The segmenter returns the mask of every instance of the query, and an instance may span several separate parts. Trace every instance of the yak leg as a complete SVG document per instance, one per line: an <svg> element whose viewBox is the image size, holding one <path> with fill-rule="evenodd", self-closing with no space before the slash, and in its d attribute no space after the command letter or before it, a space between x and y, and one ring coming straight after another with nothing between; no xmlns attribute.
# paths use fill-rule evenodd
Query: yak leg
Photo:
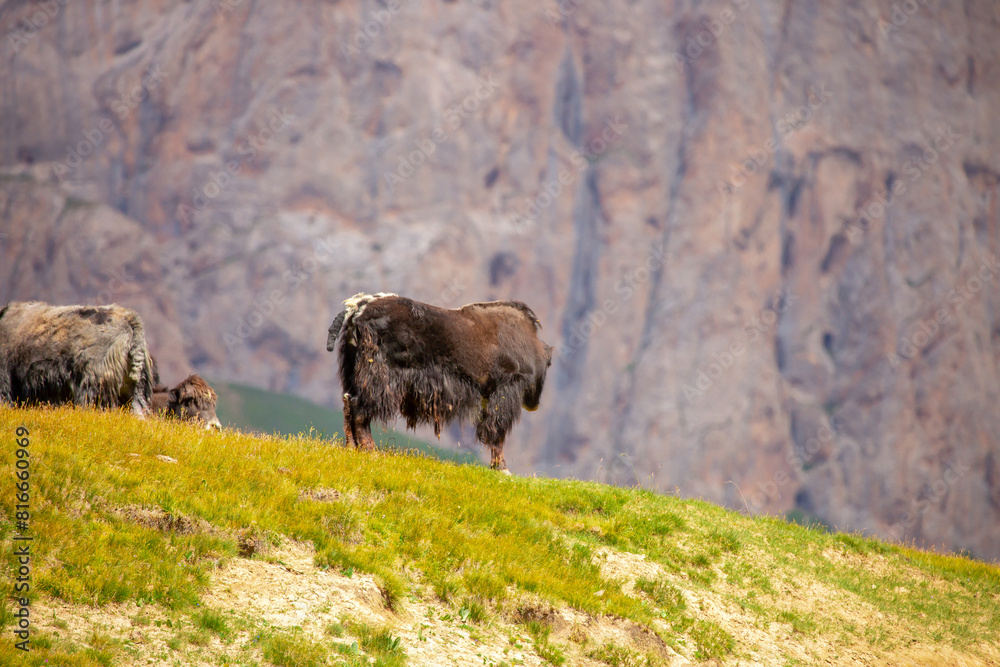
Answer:
<svg viewBox="0 0 1000 667"><path fill-rule="evenodd" d="M356 440L354 434L354 424L352 416L353 413L351 405L350 394L346 393L343 396L344 431L345 447L356 447Z"/></svg>
<svg viewBox="0 0 1000 667"><path fill-rule="evenodd" d="M477 439L489 448L491 455L491 468L507 474L511 474L507 468L503 453L504 442L514 419L511 415L516 415L520 408L518 400L509 388L505 391L496 391L491 396L482 398L482 409L479 415L476 430Z"/></svg>
<svg viewBox="0 0 1000 667"><path fill-rule="evenodd" d="M352 400L350 394L345 393L343 398L344 402L345 432L345 442L346 446L370 451L375 449L375 444L370 429L371 418L360 416L356 400Z"/></svg>
<svg viewBox="0 0 1000 667"><path fill-rule="evenodd" d="M362 418L355 415L353 424L355 443L356 448L371 451L375 450L375 443L370 430L371 418Z"/></svg>
<svg viewBox="0 0 1000 667"><path fill-rule="evenodd" d="M511 474L506 465L503 451L504 441L500 440L498 444L489 443L488 445L491 455L491 468L506 474Z"/></svg>

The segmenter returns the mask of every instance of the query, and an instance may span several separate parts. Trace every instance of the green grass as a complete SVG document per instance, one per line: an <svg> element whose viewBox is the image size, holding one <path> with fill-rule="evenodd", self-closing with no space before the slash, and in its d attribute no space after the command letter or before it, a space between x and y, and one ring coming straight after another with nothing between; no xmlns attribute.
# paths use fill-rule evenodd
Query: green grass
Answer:
<svg viewBox="0 0 1000 667"><path fill-rule="evenodd" d="M222 424L249 432L283 435L309 434L318 437L343 441L343 413L311 402L296 396L275 393L239 384L214 381L212 385L218 395L217 414ZM473 451L457 452L413 438L407 433L384 429L373 423L373 436L380 446L401 451L414 450L433 458L460 463L478 464L480 460Z"/></svg>
<svg viewBox="0 0 1000 667"><path fill-rule="evenodd" d="M52 635L45 632L34 631L30 641L30 650L26 652L16 649L7 636L0 643L0 665L23 665L31 667L50 667L54 665L69 667L109 667L115 663L115 652L117 645L113 643L103 648L94 647L89 644L77 645L55 639Z"/></svg>
<svg viewBox="0 0 1000 667"><path fill-rule="evenodd" d="M378 667L403 667L406 662L405 653L402 647L400 637L394 637L390 629L385 627L379 627L363 623L352 623L349 628L351 633L357 637L361 648L371 657L375 660L374 664Z"/></svg>
<svg viewBox="0 0 1000 667"><path fill-rule="evenodd" d="M342 573L374 574L385 608L396 609L407 596L436 596L451 606L455 622L474 629L504 618L520 617L539 657L552 665L571 664L573 647L553 638L543 618L550 605L566 605L596 618L617 617L650 629L672 648L697 661L734 658L755 649L740 643L697 600L710 596L764 629L777 622L782 643L827 635L834 642L886 653L914 643L946 645L975 655L1000 624L1000 571L996 566L764 517L749 518L704 502L587 482L501 476L479 465L458 465L414 454L356 452L312 436L261 436L229 431L211 432L160 420L138 420L124 413L63 409L14 410L0 407L0 437L13 442L15 428L23 424L30 429L32 570L33 593L98 607L122 601L156 605L185 620L170 648L198 650L214 637L231 637L236 620L199 605L213 571L228 559L238 558L241 534L309 541L316 547L315 565ZM324 642L264 628L259 647L273 665L352 664L403 665L404 649L390 630L343 621L329 624ZM79 647L42 634L25 664L108 665L126 648L102 635ZM624 594L621 581L602 577L600 553L609 548L640 555L662 568L662 575L635 581L636 595ZM0 493L0 581L13 582L14 493ZM0 613L0 665L22 657L13 647L10 612ZM643 664L644 654L590 647L608 664ZM128 507L169 512L173 530L140 522ZM840 608L845 599L888 620L868 621ZM822 586L824 597L810 606L795 605L809 585ZM14 471L14 447L0 447L0 471Z"/></svg>
<svg viewBox="0 0 1000 667"><path fill-rule="evenodd" d="M194 615L195 625L201 629L215 634L221 637L225 637L229 636L231 631L224 615L215 610L205 609Z"/></svg>
<svg viewBox="0 0 1000 667"><path fill-rule="evenodd" d="M804 614L791 611L780 611L777 615L777 620L781 622L790 624L794 632L805 634L813 633L817 629L817 624L811 615Z"/></svg>
<svg viewBox="0 0 1000 667"><path fill-rule="evenodd" d="M550 641L551 628L548 624L537 621L527 621L526 628L532 638L534 650L539 657L546 662L557 667L566 664L566 657L563 648L555 644Z"/></svg>
<svg viewBox="0 0 1000 667"><path fill-rule="evenodd" d="M680 590L665 580L654 580L642 578L636 581L636 588L648 595L652 601L661 611L665 617L673 617L686 609L686 602Z"/></svg>
<svg viewBox="0 0 1000 667"><path fill-rule="evenodd" d="M458 612L459 617L463 622L484 623L490 618L484 603L480 599L467 597L463 602Z"/></svg>
<svg viewBox="0 0 1000 667"><path fill-rule="evenodd" d="M335 641L328 643L311 639L298 630L287 632L272 632L262 640L263 659L278 667L325 667L329 665L352 667L405 667L406 657L399 638L394 636L388 628L374 626L369 624L348 622L345 626L339 625L333 635L342 636L346 627L357 639L343 642Z"/></svg>
<svg viewBox="0 0 1000 667"><path fill-rule="evenodd" d="M665 663L652 654L643 654L625 647L616 645L610 641L599 648L588 652L587 656L594 660L604 663L613 667L654 667Z"/></svg>
<svg viewBox="0 0 1000 667"><path fill-rule="evenodd" d="M699 619L694 622L689 634L694 639L696 646L695 657L700 660L706 660L714 658L722 658L726 656L733 650L735 643L734 638L716 623Z"/></svg>
<svg viewBox="0 0 1000 667"><path fill-rule="evenodd" d="M292 632L290 633L277 633L267 638L263 643L263 654L265 659L277 667L323 667L328 664L329 648L321 643L313 641L299 633Z"/></svg>

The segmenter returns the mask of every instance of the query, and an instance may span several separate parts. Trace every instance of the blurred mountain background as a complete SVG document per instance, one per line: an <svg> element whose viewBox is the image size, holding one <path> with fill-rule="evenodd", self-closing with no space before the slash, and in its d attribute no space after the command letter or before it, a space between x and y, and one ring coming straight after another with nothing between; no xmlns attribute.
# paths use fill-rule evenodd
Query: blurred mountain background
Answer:
<svg viewBox="0 0 1000 667"><path fill-rule="evenodd" d="M506 445L514 473L586 478L695 496L756 513L794 512L843 528L1000 559L1000 277L997 211L1000 177L1000 6L992 0L880 2L567 0L342 0L330 2L13 2L0 5L0 298L62 302L115 302L139 309L167 382L191 372L339 407L339 381L324 339L343 299L359 291L391 291L449 308L489 299L523 299L541 316L543 338L558 348L539 412L525 415ZM474 446L472 430L455 428L444 439Z"/></svg>

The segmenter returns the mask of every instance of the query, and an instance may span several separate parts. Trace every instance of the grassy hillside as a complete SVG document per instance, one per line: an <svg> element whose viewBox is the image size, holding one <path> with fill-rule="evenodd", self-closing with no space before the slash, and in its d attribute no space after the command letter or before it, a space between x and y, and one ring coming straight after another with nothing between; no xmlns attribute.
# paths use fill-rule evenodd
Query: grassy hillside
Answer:
<svg viewBox="0 0 1000 667"><path fill-rule="evenodd" d="M214 432L121 414L68 409L0 410L0 466L8 480L16 468L15 430L23 425L30 431L30 515L33 649L26 657L14 648L12 602L0 616L0 664L96 665L129 664L364 665L441 664L666 665L715 659L724 664L1000 664L1000 569L989 564L805 528L774 518L749 518L707 503L587 482L519 478L412 454L355 452L312 437L280 437ZM0 541L5 555L0 573L10 600L16 573L14 488L9 482L1 495Z"/></svg>
<svg viewBox="0 0 1000 667"><path fill-rule="evenodd" d="M304 432L322 438L343 440L343 413L291 395L274 393L235 383L213 382L212 386L218 393L217 413L222 424L245 431L252 431L266 434L297 435ZM441 460L474 464L480 461L472 451L457 452L430 444L412 437L408 433L382 429L376 423L372 428L375 439L384 446L399 450L415 450Z"/></svg>

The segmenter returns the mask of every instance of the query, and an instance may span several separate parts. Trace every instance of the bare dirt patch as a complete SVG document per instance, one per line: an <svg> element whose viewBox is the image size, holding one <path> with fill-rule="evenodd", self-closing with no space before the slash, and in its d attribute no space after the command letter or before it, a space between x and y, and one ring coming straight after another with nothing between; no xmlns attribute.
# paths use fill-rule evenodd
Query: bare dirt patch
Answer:
<svg viewBox="0 0 1000 667"><path fill-rule="evenodd" d="M98 608L63 603L57 600L47 599L37 602L34 611L36 620L35 631L41 631L50 636L57 642L65 642L78 646L98 646L107 638L122 649L115 664L165 667L180 664L202 667L217 665L219 656L236 652L231 648L227 649L218 637L202 636L207 646L192 646L188 639L198 633L189 619L152 606L140 606L134 603L111 604Z"/></svg>
<svg viewBox="0 0 1000 667"><path fill-rule="evenodd" d="M199 610L177 613L155 607L126 604L95 608L43 600L36 606L39 629L83 647L104 636L121 642L116 665L136 666L264 664L260 638L266 632L295 630L320 643L351 642L353 637L331 635L330 627L353 622L389 628L400 640L409 664L415 667L520 664L537 667L548 664L539 657L524 624L534 620L550 628L549 641L566 654L566 665L600 666L587 654L607 643L655 656L667 667L695 665L691 645L676 651L649 629L628 620L593 616L525 594L512 596L483 623L464 622L457 606L444 603L419 586L392 611L386 608L376 578L365 573L346 574L317 568L313 546L284 538L266 557L226 559L214 573L201 607L223 613L233 631L223 638L199 628L195 618ZM747 594L726 580L722 571L712 591L692 584L683 573L668 572L644 556L605 548L594 554L604 577L621 585L626 594L643 597L635 587L637 579L667 580L683 592L689 616L716 623L737 640L737 651L722 661L708 661L702 665L776 665L795 659L805 664L865 665L892 664L919 667L1000 665L1000 658L989 663L947 647L914 645L876 652L848 634L826 630L813 637L780 620L765 621L740 602ZM891 628L896 623L851 594L816 582L791 580L775 581L777 594L760 596L775 608L861 628ZM152 508L122 509L130 520L161 530L209 530ZM747 552L744 556L766 570L765 555ZM666 638L674 631L663 622L653 623ZM983 655L998 653L984 644Z"/></svg>
<svg viewBox="0 0 1000 667"><path fill-rule="evenodd" d="M314 500L320 502L335 502L343 499L343 494L336 489L319 487L310 489L302 489L299 494L298 498L300 501L305 500Z"/></svg>
<svg viewBox="0 0 1000 667"><path fill-rule="evenodd" d="M162 532L172 532L178 534L194 534L198 533L211 534L220 534L221 532L210 523L204 520L187 516L181 513L170 513L159 508L130 505L125 507L113 509L112 513L126 521L140 525Z"/></svg>
<svg viewBox="0 0 1000 667"><path fill-rule="evenodd" d="M634 589L636 582L640 579L658 580L664 573L663 567L657 563L647 560L646 555L611 550L606 548L602 548L595 551L595 559L601 570L602 577L609 580L621 582L622 591L627 595L636 595Z"/></svg>

